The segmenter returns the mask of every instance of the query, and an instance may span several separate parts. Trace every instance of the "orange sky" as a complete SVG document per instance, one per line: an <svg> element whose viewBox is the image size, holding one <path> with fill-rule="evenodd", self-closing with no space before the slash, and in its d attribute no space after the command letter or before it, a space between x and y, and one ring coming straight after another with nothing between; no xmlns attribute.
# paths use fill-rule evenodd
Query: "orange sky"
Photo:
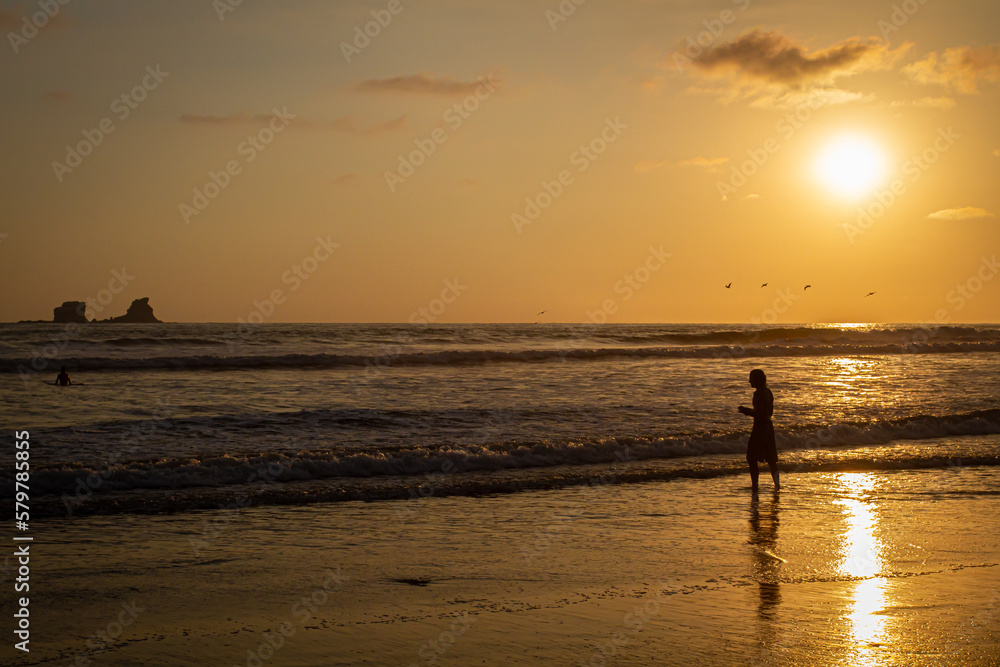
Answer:
<svg viewBox="0 0 1000 667"><path fill-rule="evenodd" d="M148 295L161 320L232 322L252 316L271 322L403 322L427 316L438 322L687 322L1000 321L998 246L1000 134L996 121L1000 67L1000 5L991 1L825 2L697 1L463 1L134 3L111 1L60 5L0 2L3 133L0 167L5 203L0 229L0 320L46 319L61 301L94 299L96 317L122 314L132 299ZM851 196L836 192L836 175L817 175L815 161L847 137L862 137L885 164ZM871 165L848 162L839 178L856 176Z"/></svg>

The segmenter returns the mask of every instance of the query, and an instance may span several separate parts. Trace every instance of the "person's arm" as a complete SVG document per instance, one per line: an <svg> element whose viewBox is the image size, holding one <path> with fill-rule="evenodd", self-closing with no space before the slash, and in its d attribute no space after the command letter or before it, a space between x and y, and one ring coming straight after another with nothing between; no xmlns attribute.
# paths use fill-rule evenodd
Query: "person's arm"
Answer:
<svg viewBox="0 0 1000 667"><path fill-rule="evenodd" d="M753 417L756 417L759 410L758 402L759 398L759 392L755 391L753 395L753 408L747 408L743 406L739 406L739 411L745 415Z"/></svg>

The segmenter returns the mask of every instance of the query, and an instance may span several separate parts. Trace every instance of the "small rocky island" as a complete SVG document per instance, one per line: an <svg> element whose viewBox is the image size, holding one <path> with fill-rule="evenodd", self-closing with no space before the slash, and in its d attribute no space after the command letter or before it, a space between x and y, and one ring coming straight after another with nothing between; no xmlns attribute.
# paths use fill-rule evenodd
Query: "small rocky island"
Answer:
<svg viewBox="0 0 1000 667"><path fill-rule="evenodd" d="M163 323L154 314L153 310L149 303L149 297L145 297L133 301L124 315L103 320L86 320L86 303L79 301L68 301L53 310L53 323Z"/></svg>
<svg viewBox="0 0 1000 667"><path fill-rule="evenodd" d="M88 323L85 313L86 307L86 302L76 301L68 301L59 306L54 309L53 323Z"/></svg>

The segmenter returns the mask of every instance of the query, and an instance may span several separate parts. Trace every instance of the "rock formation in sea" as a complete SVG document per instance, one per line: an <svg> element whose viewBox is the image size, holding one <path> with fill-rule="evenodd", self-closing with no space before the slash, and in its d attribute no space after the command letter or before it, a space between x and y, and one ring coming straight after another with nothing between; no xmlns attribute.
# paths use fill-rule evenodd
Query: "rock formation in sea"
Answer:
<svg viewBox="0 0 1000 667"><path fill-rule="evenodd" d="M53 323L86 323L86 303L79 301L67 301L60 306L55 308L53 312Z"/></svg>
<svg viewBox="0 0 1000 667"><path fill-rule="evenodd" d="M161 320L156 318L150 305L148 296L143 298L134 300L128 309L125 315L104 320L101 322L120 323L161 323Z"/></svg>

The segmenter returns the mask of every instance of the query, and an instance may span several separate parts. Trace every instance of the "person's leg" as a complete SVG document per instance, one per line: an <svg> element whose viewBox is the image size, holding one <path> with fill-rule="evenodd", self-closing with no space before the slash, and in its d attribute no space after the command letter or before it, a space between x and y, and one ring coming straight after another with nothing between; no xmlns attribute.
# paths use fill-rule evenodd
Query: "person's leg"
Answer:
<svg viewBox="0 0 1000 667"><path fill-rule="evenodd" d="M768 462L769 467L772 478L776 489L780 487L778 466L776 462Z"/></svg>
<svg viewBox="0 0 1000 667"><path fill-rule="evenodd" d="M750 471L752 483L752 490L758 490L758 483L759 473L758 464L755 459L748 458L748 463L750 467Z"/></svg>

